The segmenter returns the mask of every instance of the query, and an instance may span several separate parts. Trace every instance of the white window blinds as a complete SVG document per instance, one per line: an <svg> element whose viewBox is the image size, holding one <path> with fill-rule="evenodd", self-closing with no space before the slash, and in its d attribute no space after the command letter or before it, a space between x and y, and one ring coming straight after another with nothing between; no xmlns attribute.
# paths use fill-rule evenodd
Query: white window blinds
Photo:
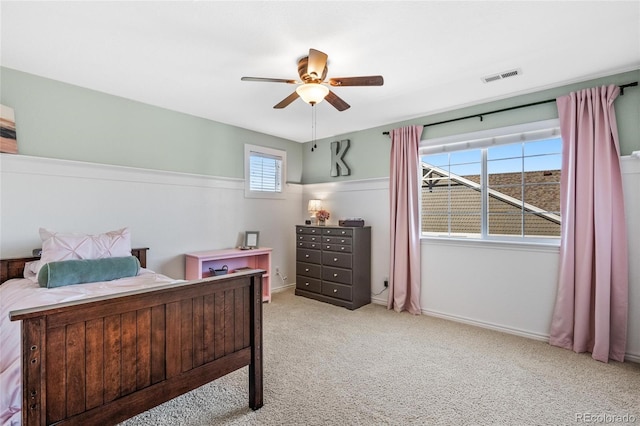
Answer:
<svg viewBox="0 0 640 426"><path fill-rule="evenodd" d="M249 161L250 173L249 171L250 191L273 192L282 192L282 157L258 152L251 151Z"/></svg>

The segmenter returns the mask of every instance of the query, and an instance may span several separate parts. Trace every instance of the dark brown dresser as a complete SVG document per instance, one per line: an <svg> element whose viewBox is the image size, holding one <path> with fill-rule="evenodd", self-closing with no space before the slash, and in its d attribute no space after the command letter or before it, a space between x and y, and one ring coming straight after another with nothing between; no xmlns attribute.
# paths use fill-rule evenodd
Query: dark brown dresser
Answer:
<svg viewBox="0 0 640 426"><path fill-rule="evenodd" d="M371 230L370 226L362 227L345 227L296 225L296 287L295 294L340 306L353 310L371 302Z"/></svg>

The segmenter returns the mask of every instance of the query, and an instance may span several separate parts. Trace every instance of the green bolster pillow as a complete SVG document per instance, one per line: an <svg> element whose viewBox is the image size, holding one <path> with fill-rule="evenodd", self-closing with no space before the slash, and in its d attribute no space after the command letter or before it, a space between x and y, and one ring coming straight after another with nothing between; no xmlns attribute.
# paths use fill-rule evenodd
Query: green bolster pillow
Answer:
<svg viewBox="0 0 640 426"><path fill-rule="evenodd" d="M69 285L113 280L126 277L137 276L140 266L139 260L134 256L127 257L118 257L95 259L87 259L50 262L44 265L39 272L38 276L38 280L40 287L54 288Z"/></svg>

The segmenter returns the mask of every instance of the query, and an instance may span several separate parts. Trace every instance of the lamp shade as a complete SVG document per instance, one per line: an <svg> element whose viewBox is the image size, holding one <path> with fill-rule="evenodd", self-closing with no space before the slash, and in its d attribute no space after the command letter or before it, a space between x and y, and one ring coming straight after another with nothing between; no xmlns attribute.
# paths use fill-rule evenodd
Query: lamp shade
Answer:
<svg viewBox="0 0 640 426"><path fill-rule="evenodd" d="M311 199L313 200L309 200L308 206L308 210L310 213L314 213L319 210L321 209L321 201L316 199Z"/></svg>
<svg viewBox="0 0 640 426"><path fill-rule="evenodd" d="M301 85L296 88L296 91L301 98L306 102L312 105L314 105L322 101L326 97L330 90L325 86L321 84L313 83L307 83Z"/></svg>

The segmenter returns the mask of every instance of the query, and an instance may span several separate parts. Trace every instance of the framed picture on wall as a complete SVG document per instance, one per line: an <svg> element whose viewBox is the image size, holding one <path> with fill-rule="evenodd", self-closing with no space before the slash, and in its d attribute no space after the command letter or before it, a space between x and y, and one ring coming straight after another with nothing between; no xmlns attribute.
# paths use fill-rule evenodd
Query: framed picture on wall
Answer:
<svg viewBox="0 0 640 426"><path fill-rule="evenodd" d="M251 248L257 248L259 243L259 231L245 231L245 236L244 247Z"/></svg>
<svg viewBox="0 0 640 426"><path fill-rule="evenodd" d="M0 152L16 154L18 153L16 133L15 118L13 109L4 105L0 105Z"/></svg>

